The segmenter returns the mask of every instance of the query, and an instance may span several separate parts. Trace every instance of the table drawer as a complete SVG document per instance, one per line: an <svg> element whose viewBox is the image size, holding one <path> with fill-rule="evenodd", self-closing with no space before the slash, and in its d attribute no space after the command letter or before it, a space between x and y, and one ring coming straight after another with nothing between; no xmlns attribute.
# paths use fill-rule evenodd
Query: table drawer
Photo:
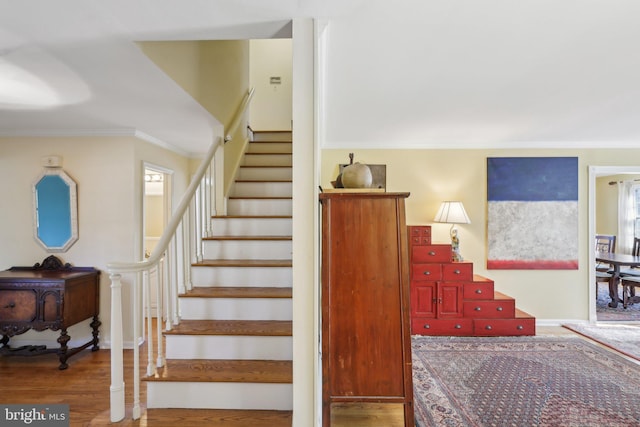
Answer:
<svg viewBox="0 0 640 427"><path fill-rule="evenodd" d="M411 269L411 281L438 281L442 279L442 271L441 264L433 263L427 263L423 264L412 264Z"/></svg>
<svg viewBox="0 0 640 427"><path fill-rule="evenodd" d="M463 304L463 309L464 317L475 318L513 318L515 315L515 299L504 299L503 300L485 301L465 301Z"/></svg>
<svg viewBox="0 0 640 427"><path fill-rule="evenodd" d="M452 256L451 245L440 245L413 246L411 249L412 254L411 258L411 262L416 263L428 263L451 262Z"/></svg>
<svg viewBox="0 0 640 427"><path fill-rule="evenodd" d="M436 335L459 336L469 336L473 335L473 319L466 319L462 318L454 319L438 319L416 318L411 320L412 334L423 335Z"/></svg>
<svg viewBox="0 0 640 427"><path fill-rule="evenodd" d="M509 336L526 335L535 335L535 318L517 318L513 319L474 319L474 335L479 336L496 336L505 335Z"/></svg>
<svg viewBox="0 0 640 427"><path fill-rule="evenodd" d="M431 245L431 226L409 226L410 243L412 246L417 245Z"/></svg>
<svg viewBox="0 0 640 427"><path fill-rule="evenodd" d="M464 299L469 300L489 300L493 299L494 295L494 284L493 280L477 275L473 275L473 281L464 284L464 292L463 290Z"/></svg>
<svg viewBox="0 0 640 427"><path fill-rule="evenodd" d="M455 263L443 264L442 269L442 281L468 281L472 280L473 276L473 263L468 262L468 263L463 262L461 263Z"/></svg>
<svg viewBox="0 0 640 427"><path fill-rule="evenodd" d="M0 323L5 322L14 322L19 321L30 322L36 320L37 294L35 290L0 290Z"/></svg>

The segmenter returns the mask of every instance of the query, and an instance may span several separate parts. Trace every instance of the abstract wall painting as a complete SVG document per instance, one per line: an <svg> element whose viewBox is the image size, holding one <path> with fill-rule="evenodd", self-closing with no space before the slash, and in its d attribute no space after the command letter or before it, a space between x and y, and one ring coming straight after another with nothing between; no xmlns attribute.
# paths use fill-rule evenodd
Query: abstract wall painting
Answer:
<svg viewBox="0 0 640 427"><path fill-rule="evenodd" d="M578 157L502 157L487 159L488 250L487 269L559 270L578 269Z"/></svg>

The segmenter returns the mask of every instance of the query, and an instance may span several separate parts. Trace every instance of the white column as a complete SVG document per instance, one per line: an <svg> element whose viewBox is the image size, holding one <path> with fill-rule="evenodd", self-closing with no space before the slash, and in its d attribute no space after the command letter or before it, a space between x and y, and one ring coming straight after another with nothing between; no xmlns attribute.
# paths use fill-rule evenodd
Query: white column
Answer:
<svg viewBox="0 0 640 427"><path fill-rule="evenodd" d="M121 274L110 274L111 284L111 375L110 398L110 422L118 422L124 419L125 415L125 395L123 373L123 341L122 318L122 309Z"/></svg>

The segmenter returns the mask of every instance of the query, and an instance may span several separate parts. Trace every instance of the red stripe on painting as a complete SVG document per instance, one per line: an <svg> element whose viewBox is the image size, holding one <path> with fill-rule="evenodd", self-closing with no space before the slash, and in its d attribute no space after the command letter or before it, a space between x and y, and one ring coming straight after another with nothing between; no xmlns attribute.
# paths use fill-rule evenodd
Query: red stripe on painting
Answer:
<svg viewBox="0 0 640 427"><path fill-rule="evenodd" d="M518 269L525 270L578 270L578 260L566 260L562 261L552 260L533 260L529 261L517 260L487 260L487 269L503 269L514 270Z"/></svg>

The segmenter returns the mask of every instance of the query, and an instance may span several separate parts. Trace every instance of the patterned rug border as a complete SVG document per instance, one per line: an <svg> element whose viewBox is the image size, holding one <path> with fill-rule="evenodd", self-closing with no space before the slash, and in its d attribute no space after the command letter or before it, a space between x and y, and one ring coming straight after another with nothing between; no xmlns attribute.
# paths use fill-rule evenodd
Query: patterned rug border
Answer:
<svg viewBox="0 0 640 427"><path fill-rule="evenodd" d="M603 339L580 328L583 327L591 327L593 326L579 325L568 324L564 324L561 326L580 335L596 342L603 346L604 346L626 356L640 362L640 354L636 354L626 351L618 346L613 342ZM603 324L602 328L607 328Z"/></svg>
<svg viewBox="0 0 640 427"><path fill-rule="evenodd" d="M423 362L426 353L449 352L506 352L523 351L534 352L540 350L551 352L560 352L575 351L611 370L623 375L626 380L625 388L634 384L637 389L640 385L640 371L636 363L608 349L577 336L549 337L505 337L485 338L463 337L439 337L415 336L411 340L414 352L414 386L416 415L416 426L423 427L434 425L445 425L451 427L479 426L473 414L468 412L468 405L464 401L464 396L452 392L449 378L442 378L440 374L430 362ZM612 425L630 425L624 419L611 420ZM552 422L535 425L556 425ZM600 425L587 423L583 424L570 424L573 425ZM419 351L424 351L419 357L415 355Z"/></svg>

